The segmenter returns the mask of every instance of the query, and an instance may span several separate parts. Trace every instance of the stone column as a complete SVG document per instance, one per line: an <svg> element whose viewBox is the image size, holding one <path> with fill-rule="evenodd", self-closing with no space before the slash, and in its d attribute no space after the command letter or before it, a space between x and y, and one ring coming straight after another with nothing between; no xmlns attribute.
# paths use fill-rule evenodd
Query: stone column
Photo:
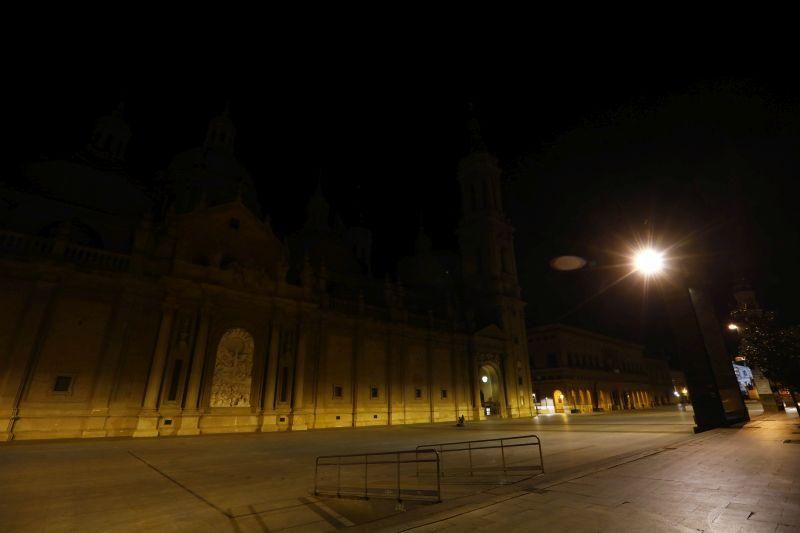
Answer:
<svg viewBox="0 0 800 533"><path fill-rule="evenodd" d="M304 384L306 372L306 356L308 348L308 333L306 329L308 325L308 318L302 317L298 322L298 333L297 350L295 357L294 384L292 388L292 418L291 429L296 430L304 430L309 428L304 414Z"/></svg>
<svg viewBox="0 0 800 533"><path fill-rule="evenodd" d="M456 420L460 416L459 403L458 405L459 393L459 382L457 377L458 375L457 358L455 352L455 345L453 333L451 330L449 336L450 343L449 346L449 358L450 378L451 400L453 404Z"/></svg>
<svg viewBox="0 0 800 533"><path fill-rule="evenodd" d="M312 385L312 393L311 391L313 406L312 412L310 415L311 427L316 427L318 409L323 408L320 387L322 386L321 371L321 366L325 356L326 344L326 324L324 315L314 322L315 334L314 357L314 365Z"/></svg>
<svg viewBox="0 0 800 533"><path fill-rule="evenodd" d="M427 332L426 347L426 378L427 384L429 411L429 420L431 423L435 422L435 403L433 375L432 348L432 323L432 317L429 310L429 324Z"/></svg>
<svg viewBox="0 0 800 533"><path fill-rule="evenodd" d="M262 402L264 415L261 428L261 431L277 431L277 422L275 412L275 390L276 386L279 343L281 331L280 323L280 319L274 319L272 324L266 372L266 380Z"/></svg>
<svg viewBox="0 0 800 533"><path fill-rule="evenodd" d="M35 366L35 359L41 342L45 336L44 326L53 299L54 283L40 282L35 286L23 316L17 325L15 338L6 358L0 361L6 364L0 376L0 441L8 441L13 439L14 426L17 418L19 406L24 392L25 387Z"/></svg>
<svg viewBox="0 0 800 533"><path fill-rule="evenodd" d="M516 375L517 369L516 362L511 347L510 341L506 340L505 345L506 354L500 356L500 360L504 370L502 381L505 387L505 393L503 397L506 404L506 407L503 414L503 418L515 418L519 416L519 403L518 384Z"/></svg>
<svg viewBox="0 0 800 533"><path fill-rule="evenodd" d="M140 412L137 427L133 434L134 437L151 437L158 436L158 427L159 415L157 409L158 396L160 392L172 328L173 321L177 307L173 302L166 302L163 307L162 318L144 399L143 407Z"/></svg>
<svg viewBox="0 0 800 533"><path fill-rule="evenodd" d="M106 428L112 391L117 374L123 349L131 311L131 302L127 301L127 295L122 294L117 305L106 333L106 339L101 362L97 369L94 382L90 404L90 414L82 431L82 437L104 437L109 435Z"/></svg>
<svg viewBox="0 0 800 533"><path fill-rule="evenodd" d="M361 323L362 317L360 314L355 320L355 324L353 332L353 349L351 363L351 427L357 427L358 411L359 406L358 402L359 384L358 380L359 364L359 359L363 351L361 344L362 338L361 332L362 328Z"/></svg>
<svg viewBox="0 0 800 533"><path fill-rule="evenodd" d="M394 372L393 337L393 327L390 321L386 326L386 346L385 350L386 354L385 377L386 382L385 387L385 394L387 409L387 425L392 425L393 421L393 413L392 400L394 392Z"/></svg>
<svg viewBox="0 0 800 533"><path fill-rule="evenodd" d="M180 427L177 432L178 435L196 435L200 434L199 422L202 412L198 406L202 377L207 353L208 337L211 315L209 306L205 305L201 309L200 321L195 341L191 364L191 371L185 397L184 409Z"/></svg>
<svg viewBox="0 0 800 533"><path fill-rule="evenodd" d="M474 345L470 342L470 360L471 368L468 373L468 377L470 380L470 389L473 393L473 420L480 420L485 418L485 413L481 404L480 398L479 369L476 351Z"/></svg>

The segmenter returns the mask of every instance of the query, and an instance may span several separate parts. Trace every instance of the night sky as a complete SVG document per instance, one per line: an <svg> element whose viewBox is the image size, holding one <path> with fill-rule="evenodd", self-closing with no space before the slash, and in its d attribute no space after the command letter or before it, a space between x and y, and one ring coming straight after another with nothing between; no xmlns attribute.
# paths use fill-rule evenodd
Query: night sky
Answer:
<svg viewBox="0 0 800 533"><path fill-rule="evenodd" d="M756 288L763 305L776 310L786 321L800 321L799 299L800 221L800 83L784 74L734 70L611 67L596 63L561 65L538 63L507 66L485 60L465 70L434 61L423 64L320 57L316 62L272 62L236 70L222 66L162 73L81 70L61 60L22 75L14 105L6 119L15 133L7 173L20 161L71 154L88 139L94 119L113 110L121 96L134 133L127 154L134 174L151 183L175 153L203 142L207 120L229 100L238 131L237 154L251 171L265 209L280 237L302 225L306 201L319 179L333 208L347 224L361 223L374 231L374 263L379 276L411 250L421 215L436 248L455 248L459 200L455 167L464 146L467 102L474 101L488 147L497 154L505 171L506 204L517 230L517 258L529 320L533 325L557 320L644 341L662 337L664 323L655 286L645 294L640 281L632 277L586 301L627 271L619 256L633 242L649 235L662 244L683 243L676 250L715 293L722 312L731 302L730 287L743 274ZM593 266L579 273L554 272L547 266L550 258L566 253L584 255Z"/></svg>

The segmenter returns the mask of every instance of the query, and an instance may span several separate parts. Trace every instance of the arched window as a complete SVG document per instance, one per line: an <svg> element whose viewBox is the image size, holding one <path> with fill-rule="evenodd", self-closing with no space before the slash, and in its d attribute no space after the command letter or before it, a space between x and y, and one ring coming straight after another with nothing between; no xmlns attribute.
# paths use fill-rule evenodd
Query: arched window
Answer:
<svg viewBox="0 0 800 533"><path fill-rule="evenodd" d="M254 340L251 334L242 328L233 328L226 331L221 338L218 345L212 383L210 407L245 407L250 406L250 396L251 390L254 347Z"/></svg>

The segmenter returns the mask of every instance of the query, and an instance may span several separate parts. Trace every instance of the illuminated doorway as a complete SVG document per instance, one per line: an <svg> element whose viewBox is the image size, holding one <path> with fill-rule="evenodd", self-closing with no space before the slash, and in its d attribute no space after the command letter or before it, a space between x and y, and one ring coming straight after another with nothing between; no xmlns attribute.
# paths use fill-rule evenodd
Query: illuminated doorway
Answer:
<svg viewBox="0 0 800 533"><path fill-rule="evenodd" d="M492 365L485 365L480 368L479 375L479 385L481 406L484 415L488 417L501 415L501 397L500 382L498 373Z"/></svg>
<svg viewBox="0 0 800 533"><path fill-rule="evenodd" d="M555 390L553 394L555 406L555 413L564 413L564 404L565 398L563 393L559 390Z"/></svg>

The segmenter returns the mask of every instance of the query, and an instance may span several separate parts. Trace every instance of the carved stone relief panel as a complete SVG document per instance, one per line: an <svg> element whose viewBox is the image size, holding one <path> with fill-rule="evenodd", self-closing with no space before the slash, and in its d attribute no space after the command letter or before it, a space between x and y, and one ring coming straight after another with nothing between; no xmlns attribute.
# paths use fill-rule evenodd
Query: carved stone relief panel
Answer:
<svg viewBox="0 0 800 533"><path fill-rule="evenodd" d="M215 364L210 405L214 407L245 407L250 406L250 395L251 391L254 347L254 338L245 329L233 328L225 332L218 345Z"/></svg>
<svg viewBox="0 0 800 533"><path fill-rule="evenodd" d="M500 356L495 353L484 353L478 353L478 361L480 364L489 362L490 363L500 364Z"/></svg>

